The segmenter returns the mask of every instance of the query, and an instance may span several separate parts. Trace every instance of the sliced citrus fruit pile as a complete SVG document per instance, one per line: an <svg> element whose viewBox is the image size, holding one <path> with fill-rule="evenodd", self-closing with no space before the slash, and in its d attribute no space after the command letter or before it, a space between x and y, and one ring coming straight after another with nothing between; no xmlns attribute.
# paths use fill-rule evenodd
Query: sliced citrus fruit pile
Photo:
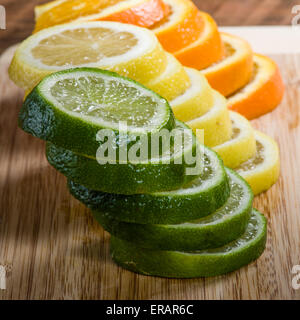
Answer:
<svg viewBox="0 0 300 320"><path fill-rule="evenodd" d="M249 119L253 119L273 110L281 101L284 93L284 86L278 67L274 61L267 57L255 53L254 58L254 70L251 79L247 85L246 85L238 91L228 97L228 108L240 113Z"/></svg>
<svg viewBox="0 0 300 320"><path fill-rule="evenodd" d="M254 57L254 73L249 81L252 66L252 51L243 40L227 35L220 36L216 24L210 16L197 10L189 0L143 1L70 1L54 2L38 9L37 29L47 28L36 33L23 42L17 50L9 70L11 78L20 86L29 91L19 115L19 125L28 133L47 141L46 154L49 163L68 178L69 191L78 199L92 209L96 218L112 235L111 250L113 258L119 265L136 272L166 277L193 277L218 275L235 270L259 257L264 249L266 237L266 222L264 217L252 207L253 193L246 180L256 194L267 189L277 179L279 172L279 158L277 145L273 140L253 130L245 118L228 110L226 99L208 84L214 80L220 91L241 93L246 82L250 86L256 83L257 56ZM138 24L135 14L150 9L144 21L153 31L128 24ZM226 168L218 155L200 142L203 132L205 144L216 149L227 165L233 168L246 179ZM88 20L101 20L104 16L108 19L121 21L127 15L127 23ZM164 15L154 19L160 3ZM207 68L203 72L183 67L181 63L200 69ZM224 82L224 76L231 81L230 86ZM243 77L234 79L242 71ZM259 75L260 83L264 77Z"/></svg>
<svg viewBox="0 0 300 320"><path fill-rule="evenodd" d="M249 121L245 118L239 114L231 111L230 114L230 118L232 122L232 135L230 139L223 143L218 145L213 148L221 157L223 160L225 165L231 168L235 168L255 155L256 151L256 144L254 135L254 131Z"/></svg>
<svg viewBox="0 0 300 320"><path fill-rule="evenodd" d="M212 87L223 95L228 96L242 87L247 84L251 77L253 69L253 56L251 47L246 41L236 36L223 33L220 34L225 48L225 57L218 62L211 65L207 68L200 71L206 76L206 77Z"/></svg>
<svg viewBox="0 0 300 320"><path fill-rule="evenodd" d="M256 147L256 154L251 158L235 169L250 185L254 193L257 194L266 190L270 188L277 180L279 176L280 163L278 146L274 140L259 131L255 131Z"/></svg>
<svg viewBox="0 0 300 320"><path fill-rule="evenodd" d="M56 1L36 7L35 11L36 19L35 32L56 25L76 21L97 21L101 20L116 21L133 24L144 27L148 27L160 21L169 14L169 7L161 0L127 0L123 1L119 0L69 0L67 1Z"/></svg>
<svg viewBox="0 0 300 320"><path fill-rule="evenodd" d="M161 74L165 70L167 63L167 56L153 33L145 29L127 24L122 24L114 22L84 22L82 23L60 25L40 31L28 38L18 47L9 70L11 78L21 87L27 90L32 88L44 77L53 72L73 67L96 67L117 72L122 75L132 78L145 84Z"/></svg>
<svg viewBox="0 0 300 320"><path fill-rule="evenodd" d="M49 163L68 178L70 192L94 211L96 219L113 235L111 247L114 260L130 270L122 255L137 261L137 267L131 270L160 276L193 277L222 274L237 269L259 257L264 248L266 234L264 217L252 208L253 194L247 183L237 174L225 168L222 161L214 151L200 144L190 128L175 119L168 102L151 90L132 80L106 70L85 67L63 70L46 76L25 99L19 117L19 124L25 131L47 141L46 153ZM158 263L160 258L170 254L177 256L171 263L171 269L158 268L152 271L152 264ZM172 264L181 263L182 256L192 254L202 267L198 270L188 267L196 263L193 259L177 270ZM149 252L149 256L142 268L138 267L139 259L132 252ZM218 105L227 105L219 93L213 92L214 100L212 110ZM209 257L200 250L214 251L217 261L212 264ZM159 141L157 150L153 142L155 137L167 139L167 149ZM228 260L225 268L217 265L223 259ZM176 130L181 135L165 135ZM206 270L207 264L213 269ZM123 251L128 245L128 251Z"/></svg>

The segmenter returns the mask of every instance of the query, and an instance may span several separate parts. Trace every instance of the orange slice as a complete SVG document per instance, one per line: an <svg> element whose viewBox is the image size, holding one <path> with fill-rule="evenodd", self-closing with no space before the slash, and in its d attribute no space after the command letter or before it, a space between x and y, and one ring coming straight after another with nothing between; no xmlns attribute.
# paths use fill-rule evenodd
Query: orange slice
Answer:
<svg viewBox="0 0 300 320"><path fill-rule="evenodd" d="M36 20L45 12L62 3L67 1L69 0L56 0L47 3L35 6L34 9L35 20Z"/></svg>
<svg viewBox="0 0 300 320"><path fill-rule="evenodd" d="M169 14L169 7L161 0L128 0L124 1L116 0L70 0L57 3L52 6L50 2L48 5L48 10L40 11L41 13L36 19L36 24L34 32L59 24L61 24L76 20L83 21L88 21L107 20L133 24L144 27L149 27L160 21Z"/></svg>
<svg viewBox="0 0 300 320"><path fill-rule="evenodd" d="M254 69L252 78L248 84L232 95L228 97L228 108L240 113L249 119L253 119L271 111L281 102L284 92L284 86L279 69L275 62L269 58L255 53L254 58Z"/></svg>
<svg viewBox="0 0 300 320"><path fill-rule="evenodd" d="M220 34L225 48L225 58L218 62L201 71L206 77L211 86L222 94L228 96L248 83L252 75L253 67L253 55L251 47L248 42L236 36L223 33Z"/></svg>
<svg viewBox="0 0 300 320"><path fill-rule="evenodd" d="M204 22L200 13L191 1L187 0L165 0L165 3L169 6L170 10L170 15L160 22L152 27L151 30L155 33L165 50L166 50L172 53L176 51L180 50L198 39L204 27Z"/></svg>
<svg viewBox="0 0 300 320"><path fill-rule="evenodd" d="M185 66L197 69L203 69L220 60L224 57L224 52L225 52L223 44L215 22L211 16L203 12L199 11L199 13L203 20L204 26L202 31L198 38L187 46L178 51L174 52L175 57Z"/></svg>

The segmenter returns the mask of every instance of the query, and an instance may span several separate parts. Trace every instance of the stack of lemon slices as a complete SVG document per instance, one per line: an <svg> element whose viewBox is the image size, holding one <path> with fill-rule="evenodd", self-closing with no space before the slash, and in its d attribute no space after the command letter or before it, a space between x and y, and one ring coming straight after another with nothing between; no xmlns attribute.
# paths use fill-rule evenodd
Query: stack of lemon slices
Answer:
<svg viewBox="0 0 300 320"><path fill-rule="evenodd" d="M211 88L204 76L198 70L185 68L171 55L164 50L152 31L131 25L113 22L94 21L58 25L38 32L26 40L18 47L9 70L10 76L18 85L29 91L19 114L19 125L24 131L46 141L46 156L50 164L67 177L69 189L72 195L92 209L94 216L111 235L111 251L114 261L125 268L142 274L166 277L188 278L220 275L237 269L257 259L264 251L266 239L266 218L252 207L253 193L246 181L238 174L225 166L217 153L200 143L191 129L175 117L183 119L197 133L197 129L204 129L204 138L209 146L218 146L224 159L229 159L248 180L258 181L259 170L272 174L273 170L265 160L270 156L274 159L274 145L261 134L253 132L246 119L227 109L226 100L221 94ZM230 150L245 150L245 143L254 143L247 157L230 158ZM161 141L167 140L167 149ZM169 97L170 103L165 99L161 95ZM160 95L148 88L154 88Z"/></svg>

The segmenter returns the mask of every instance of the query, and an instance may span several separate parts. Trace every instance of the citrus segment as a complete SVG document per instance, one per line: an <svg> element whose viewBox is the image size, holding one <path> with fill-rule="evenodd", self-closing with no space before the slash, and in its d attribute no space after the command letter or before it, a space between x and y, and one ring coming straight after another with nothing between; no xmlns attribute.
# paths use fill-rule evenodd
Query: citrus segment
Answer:
<svg viewBox="0 0 300 320"><path fill-rule="evenodd" d="M144 83L148 82L159 75L165 69L167 61L166 55L158 41L152 32L148 30L127 24L122 24L115 22L84 22L57 26L43 30L29 37L18 47L10 67L9 72L11 78L18 85L26 90L31 89L43 78L50 73L57 71L74 67L80 67L84 66L101 68L110 70Z"/></svg>
<svg viewBox="0 0 300 320"><path fill-rule="evenodd" d="M175 278L190 278L215 276L227 273L236 270L258 258L264 250L266 241L267 232L267 223L265 217L253 208L250 219L245 232L237 239L221 247L214 249L210 249L190 251L185 252L181 251L167 251L147 249L138 247L135 243L119 239L113 236L111 238L111 254L114 261L119 265L129 270L146 275Z"/></svg>
<svg viewBox="0 0 300 320"><path fill-rule="evenodd" d="M204 142L206 146L212 147L221 144L230 139L232 135L232 128L228 110L226 106L226 99L220 94L217 91L213 90L213 96L214 98L213 107L203 115L195 119L186 122L187 125L192 128L197 135L197 129L204 131L199 131L199 134L204 134Z"/></svg>
<svg viewBox="0 0 300 320"><path fill-rule="evenodd" d="M169 101L181 95L190 85L190 79L185 69L177 60L173 55L167 53L167 63L165 71L158 76L158 77L147 83L147 87L151 89L162 96Z"/></svg>
<svg viewBox="0 0 300 320"><path fill-rule="evenodd" d="M165 250L188 251L219 247L241 236L245 231L252 208L253 195L251 189L245 181L234 172L227 170L230 188L230 195L222 207L206 217L185 223L169 225L140 224L123 222L117 219L112 215L98 211L94 211L93 214L96 219L103 227L107 231L113 235L121 239L133 242L138 246L158 250Z"/></svg>
<svg viewBox="0 0 300 320"><path fill-rule="evenodd" d="M210 15L203 12L199 12L203 20L204 24L203 30L197 39L185 47L173 53L178 60L185 66L197 69L203 69L218 61L223 58L224 54L224 47L219 33L215 22Z"/></svg>
<svg viewBox="0 0 300 320"><path fill-rule="evenodd" d="M254 69L252 77L249 83L232 95L228 97L228 108L240 113L249 119L253 119L271 111L280 103L283 97L284 89L284 85L278 67L274 61L267 57L256 54L254 56Z"/></svg>
<svg viewBox="0 0 300 320"><path fill-rule="evenodd" d="M255 155L256 151L256 143L254 135L254 131L249 121L238 113L230 111L230 118L232 122L232 134L231 139L227 141L222 144L218 145L213 148L221 157L224 163L224 165L230 168L236 168L244 162Z"/></svg>
<svg viewBox="0 0 300 320"><path fill-rule="evenodd" d="M116 0L69 0L67 1L54 2L51 6L51 2L41 7L36 9L36 23L34 32L60 24L76 21L97 21L101 20L114 21L133 24L143 27L149 27L161 20L169 14L169 7L161 0L128 0L124 1Z"/></svg>
<svg viewBox="0 0 300 320"><path fill-rule="evenodd" d="M279 162L279 152L278 147L275 141L269 137L259 131L255 131L256 147L257 150L255 156L251 158L245 162L235 169L250 185L255 195L268 189L276 182L279 176L280 167Z"/></svg>
<svg viewBox="0 0 300 320"><path fill-rule="evenodd" d="M185 68L185 69L190 81L190 85L183 94L179 96L175 99L170 101L171 106L174 113L177 118L182 121L188 121L193 119L199 117L205 113L212 107L213 103L213 92L206 79L200 72L194 69L190 68Z"/></svg>
<svg viewBox="0 0 300 320"><path fill-rule="evenodd" d="M204 147L204 168L200 174L190 182L181 187L175 188L171 191L143 194L127 195L129 196L105 193L88 189L69 180L69 187L71 194L84 203L92 209L112 216L119 220L129 222L144 224L168 224L184 222L206 216L222 206L229 196L229 188L227 176L222 162L216 153L208 148ZM129 185L126 175L119 175L114 182L116 184L122 183L123 178ZM152 175L152 179L154 186L162 181L160 175ZM150 172L145 172L151 180ZM170 179L167 177L164 186ZM107 183L107 179L99 178ZM142 183L139 188L143 188Z"/></svg>
<svg viewBox="0 0 300 320"><path fill-rule="evenodd" d="M155 33L165 50L166 50L172 53L181 49L185 47L191 43L197 40L203 30L204 26L204 22L201 15L198 10L191 1L187 0L165 0L164 2L169 6L170 10L170 14L163 20L157 24L150 29Z"/></svg>
<svg viewBox="0 0 300 320"><path fill-rule="evenodd" d="M202 70L201 71L206 77L211 86L225 96L229 95L247 84L251 77L253 69L253 55L252 50L248 42L236 36L223 33L221 33L221 38L224 44L225 50L225 57L221 60Z"/></svg>

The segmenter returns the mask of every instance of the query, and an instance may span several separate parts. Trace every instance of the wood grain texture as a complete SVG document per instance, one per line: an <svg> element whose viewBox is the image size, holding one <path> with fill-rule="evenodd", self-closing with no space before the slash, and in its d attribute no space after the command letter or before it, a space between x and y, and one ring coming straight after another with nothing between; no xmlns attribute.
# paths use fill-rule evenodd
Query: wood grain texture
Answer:
<svg viewBox="0 0 300 320"><path fill-rule="evenodd" d="M262 211L268 218L268 235L267 248L260 259L246 267L224 276L205 279L180 280L141 276L119 268L112 261L109 255L109 235L92 219L90 211L69 195L66 186L66 179L47 164L44 154L44 143L20 130L17 126L17 115L22 101L23 93L8 79L7 68L12 56L13 48L4 53L0 60L0 111L0 151L0 264L7 266L7 290L0 290L0 299L300 299L300 290L294 290L291 286L293 265L300 264L300 150L299 146L300 132L300 88L299 84L300 64L300 55L275 56L275 60L279 63L287 88L284 101L275 111L254 121L253 125L276 139L280 145L281 155L281 178L269 191L255 198L255 207Z"/></svg>
<svg viewBox="0 0 300 320"><path fill-rule="evenodd" d="M201 10L206 11L212 15L219 25L225 26L244 25L290 25L293 16L291 10L293 6L299 4L299 0L225 0L192 0ZM5 6L7 15L7 30L0 30L0 53L10 46L21 41L30 35L34 26L34 15L33 10L36 5L48 2L50 0L1 0L0 4Z"/></svg>

